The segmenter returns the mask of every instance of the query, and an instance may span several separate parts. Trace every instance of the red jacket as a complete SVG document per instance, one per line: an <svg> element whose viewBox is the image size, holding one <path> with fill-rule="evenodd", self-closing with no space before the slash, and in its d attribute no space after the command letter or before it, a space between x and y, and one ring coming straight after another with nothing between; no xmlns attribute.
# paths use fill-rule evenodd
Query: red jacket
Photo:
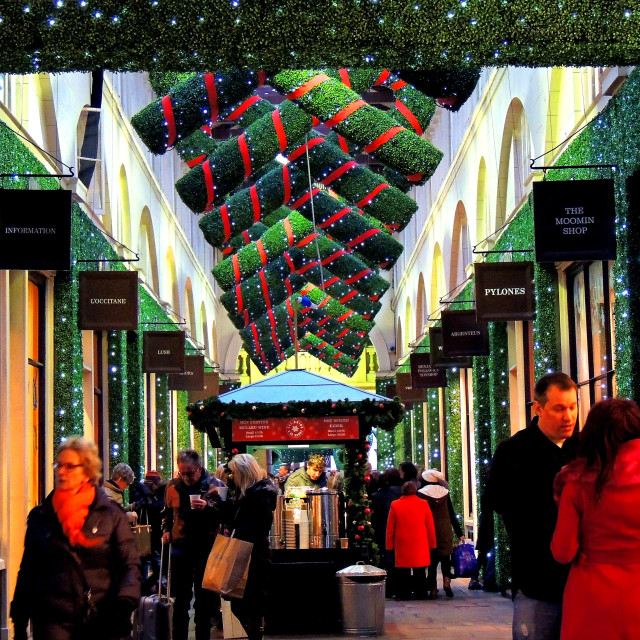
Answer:
<svg viewBox="0 0 640 640"><path fill-rule="evenodd" d="M427 502L416 495L404 496L391 503L387 525L386 540L386 550L395 550L395 567L427 567L430 563L430 549L436 548L436 536L434 522L430 508Z"/></svg>
<svg viewBox="0 0 640 640"><path fill-rule="evenodd" d="M572 564L564 593L561 640L638 640L640 628L640 526L640 440L636 439L621 445L615 461L613 473L604 486L600 502L594 502L595 472L585 468L584 459L577 460L566 467L557 475L554 488L560 499L558 519L551 546L552 553L558 562Z"/></svg>

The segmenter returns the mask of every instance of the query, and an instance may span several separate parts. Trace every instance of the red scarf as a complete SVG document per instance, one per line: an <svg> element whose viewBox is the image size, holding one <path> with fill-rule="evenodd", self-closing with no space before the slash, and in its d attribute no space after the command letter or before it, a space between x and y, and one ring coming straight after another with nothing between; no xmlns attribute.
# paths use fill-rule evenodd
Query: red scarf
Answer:
<svg viewBox="0 0 640 640"><path fill-rule="evenodd" d="M75 491L55 489L52 499L53 507L64 532L72 546L79 546L90 547L99 545L103 542L103 538L88 538L81 532L89 511L89 507L95 499L96 489L91 483L85 482Z"/></svg>

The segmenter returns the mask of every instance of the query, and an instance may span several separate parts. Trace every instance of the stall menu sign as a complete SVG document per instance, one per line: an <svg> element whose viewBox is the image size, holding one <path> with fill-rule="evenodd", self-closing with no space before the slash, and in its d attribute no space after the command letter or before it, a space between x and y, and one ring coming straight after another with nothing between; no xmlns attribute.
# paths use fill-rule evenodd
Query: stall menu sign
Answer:
<svg viewBox="0 0 640 640"><path fill-rule="evenodd" d="M325 416L312 418L299 417L285 418L267 418L251 420L232 420L232 441L237 442L243 442L304 441L335 440L354 440L359 438L359 420L357 416Z"/></svg>

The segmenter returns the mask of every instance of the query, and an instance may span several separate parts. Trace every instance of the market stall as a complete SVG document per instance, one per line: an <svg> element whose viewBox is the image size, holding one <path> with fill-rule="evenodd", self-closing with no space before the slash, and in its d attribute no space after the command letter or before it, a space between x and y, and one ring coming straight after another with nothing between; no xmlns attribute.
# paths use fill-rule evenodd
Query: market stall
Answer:
<svg viewBox="0 0 640 640"><path fill-rule="evenodd" d="M293 370L272 376L255 383L191 405L187 409L195 429L206 432L213 446L223 448L228 458L252 446L261 445L281 446L326 444L344 447L343 459L345 479L343 496L327 490L294 492L279 499L271 535L274 570L266 627L268 634L296 633L310 628L330 632L339 629L340 613L335 572L362 559L371 561L377 554L372 538L369 501L366 489L366 464L370 445L368 438L373 428L391 430L401 421L404 409L401 403L303 370ZM291 606L291 593L298 593L304 601L317 601L323 606L303 607Z"/></svg>

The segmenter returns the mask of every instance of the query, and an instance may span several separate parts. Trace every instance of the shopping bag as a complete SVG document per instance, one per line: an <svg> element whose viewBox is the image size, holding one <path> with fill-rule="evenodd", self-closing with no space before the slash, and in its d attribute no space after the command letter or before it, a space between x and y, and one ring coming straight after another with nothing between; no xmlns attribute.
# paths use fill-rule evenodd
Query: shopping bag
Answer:
<svg viewBox="0 0 640 640"><path fill-rule="evenodd" d="M478 568L473 544L468 543L464 543L455 547L453 551L452 563L455 577L462 578L475 576Z"/></svg>
<svg viewBox="0 0 640 640"><path fill-rule="evenodd" d="M246 585L253 543L240 540L233 537L226 537L219 534L216 538L206 565L202 587L214 591L227 598L242 598Z"/></svg>
<svg viewBox="0 0 640 640"><path fill-rule="evenodd" d="M138 550L140 556L147 556L151 554L151 525L145 524L141 525L136 525L131 527L132 533L136 542Z"/></svg>

